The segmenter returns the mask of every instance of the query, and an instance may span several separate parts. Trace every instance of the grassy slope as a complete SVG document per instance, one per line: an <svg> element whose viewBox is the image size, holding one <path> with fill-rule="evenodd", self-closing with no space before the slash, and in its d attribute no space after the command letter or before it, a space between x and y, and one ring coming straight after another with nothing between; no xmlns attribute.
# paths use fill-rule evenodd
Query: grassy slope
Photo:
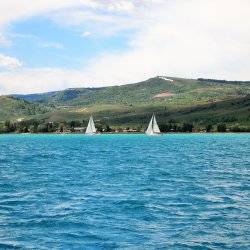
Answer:
<svg viewBox="0 0 250 250"><path fill-rule="evenodd" d="M39 114L43 114L48 111L48 108L46 108L41 105L34 103L26 102L28 101L18 99L14 97L6 96L0 96L0 121L4 121L9 119L13 120L20 119L24 119L29 118L34 116L34 117Z"/></svg>
<svg viewBox="0 0 250 250"><path fill-rule="evenodd" d="M86 111L77 111L74 109L60 110L47 114L42 117L47 119L47 121L82 120L87 120L90 114L94 114L95 120L105 124L109 124L115 126L131 126L135 127L140 126L146 126L152 114L155 113L160 124L163 124L171 121L171 120L177 123L187 122L191 122L201 127L209 123L213 124L217 124L221 122L224 122L230 125L237 125L250 126L250 96L245 97L205 104L185 107L167 108L160 106L154 106L150 105L131 107L124 107L120 106L114 107L112 105L108 106L103 106L98 111L95 107L90 108Z"/></svg>
<svg viewBox="0 0 250 250"><path fill-rule="evenodd" d="M48 121L63 121L87 119L90 114L94 114L95 118L111 125L137 125L147 123L152 112L156 113L160 122L165 122L171 119L178 121L190 121L199 124L210 122L215 123L223 121L230 123L249 124L249 118L246 117L249 112L249 98L244 97L250 93L250 86L249 82L220 82L205 80L200 81L191 79L173 78L172 82L156 77L140 83L119 86L100 88L71 89L45 94L23 96L20 98L25 98L54 107L52 111L44 114L39 113L36 117L45 119ZM153 98L154 96L164 92L172 92L174 96L162 98ZM0 118L2 117L0 112Z"/></svg>
<svg viewBox="0 0 250 250"><path fill-rule="evenodd" d="M227 82L228 83L220 83L208 81L201 81L189 79L173 78L173 82L167 81L157 77L143 82L119 86L99 88L92 88L72 89L44 94L22 96L30 101L32 100L46 105L69 106L87 106L89 105L94 106L100 104L131 105L131 104L156 103L164 103L168 105L179 105L177 104L185 106L188 104L197 103L205 103L214 100L214 101L243 96L250 92L250 83L245 83L239 84ZM151 99L156 95L167 91L168 91L176 95L172 98Z"/></svg>

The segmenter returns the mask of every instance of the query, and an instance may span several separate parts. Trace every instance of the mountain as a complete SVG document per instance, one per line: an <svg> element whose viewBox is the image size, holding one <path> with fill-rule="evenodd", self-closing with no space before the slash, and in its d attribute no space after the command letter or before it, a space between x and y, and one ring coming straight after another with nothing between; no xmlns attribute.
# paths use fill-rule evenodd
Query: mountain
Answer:
<svg viewBox="0 0 250 250"><path fill-rule="evenodd" d="M45 105L70 106L80 106L102 104L112 104L125 105L129 104L156 103L162 102L169 106L169 98L173 104L186 105L186 102L193 103L206 103L212 101L224 100L230 98L235 98L244 96L250 93L250 82L241 82L205 79L200 78L199 80L167 77L163 77L159 76L139 83L116 86L97 88L74 88L65 90L40 94L24 95L16 95L18 98L33 102L41 103Z"/></svg>
<svg viewBox="0 0 250 250"><path fill-rule="evenodd" d="M25 100L19 99L15 97L11 96L0 96L0 121L11 120L19 120L28 119L39 114L43 114L49 111L49 108L47 108L41 105L36 103L32 103Z"/></svg>
<svg viewBox="0 0 250 250"><path fill-rule="evenodd" d="M0 120L9 119L14 119L23 115L27 119L31 117L48 122L63 122L87 120L92 113L99 124L108 124L112 126L145 126L152 113L155 113L160 123L164 124L171 121L178 123L191 122L200 127L204 126L209 123L217 124L221 122L224 122L230 125L239 125L250 126L249 108L250 82L217 80L211 79L187 79L162 76L158 76L138 83L117 86L94 88L75 88L39 94L25 95L16 95L13 97L1 97L9 99L24 107L20 109L6 109L5 105L0 114Z"/></svg>
<svg viewBox="0 0 250 250"><path fill-rule="evenodd" d="M19 95L17 94L12 96L15 97L16 97L16 98L25 100L29 102L43 102L43 100L47 100L48 98L52 97L58 93L57 91L53 91L55 92L41 93L35 94Z"/></svg>

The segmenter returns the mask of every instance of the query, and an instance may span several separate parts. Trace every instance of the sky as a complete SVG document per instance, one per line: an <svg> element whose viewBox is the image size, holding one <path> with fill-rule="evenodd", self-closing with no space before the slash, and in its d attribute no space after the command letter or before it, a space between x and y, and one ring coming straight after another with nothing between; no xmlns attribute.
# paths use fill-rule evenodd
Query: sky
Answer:
<svg viewBox="0 0 250 250"><path fill-rule="evenodd" d="M44 92L76 87L89 87L119 85L141 81L156 76L171 76L191 78L196 78L200 77L233 80L250 80L250 0L63 0L0 0L0 94L31 93Z"/></svg>

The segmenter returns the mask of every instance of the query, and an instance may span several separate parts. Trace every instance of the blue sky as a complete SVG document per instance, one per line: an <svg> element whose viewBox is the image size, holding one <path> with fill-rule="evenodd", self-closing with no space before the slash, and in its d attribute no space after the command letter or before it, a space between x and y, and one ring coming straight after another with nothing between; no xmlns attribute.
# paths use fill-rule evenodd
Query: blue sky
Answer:
<svg viewBox="0 0 250 250"><path fill-rule="evenodd" d="M187 77L191 78L204 77L238 80L250 80L250 2L246 0L193 0L189 1L179 0L72 0L65 1L56 0L11 0L0 2L0 94L41 92L76 87L103 86L135 82L159 75Z"/></svg>
<svg viewBox="0 0 250 250"><path fill-rule="evenodd" d="M82 32L76 28L70 29L71 28L61 26L52 21L42 17L33 17L26 20L21 21L14 24L8 29L7 35L12 41L12 45L1 49L3 53L13 56L24 62L25 66L30 68L43 67L80 68L84 66L93 58L97 57L103 53L127 50L130 33L123 32L119 32L110 36L99 36L95 35L91 36L89 31Z"/></svg>

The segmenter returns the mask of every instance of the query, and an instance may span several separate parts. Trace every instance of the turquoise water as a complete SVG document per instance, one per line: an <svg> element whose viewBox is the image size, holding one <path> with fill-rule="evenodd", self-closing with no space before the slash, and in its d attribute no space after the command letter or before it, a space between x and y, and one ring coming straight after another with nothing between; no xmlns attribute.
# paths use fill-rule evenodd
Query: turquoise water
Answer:
<svg viewBox="0 0 250 250"><path fill-rule="evenodd" d="M147 137L143 135L102 135L90 137L79 135L0 135L0 248L49 249L250 249L250 134L178 134L171 134L158 137Z"/></svg>

